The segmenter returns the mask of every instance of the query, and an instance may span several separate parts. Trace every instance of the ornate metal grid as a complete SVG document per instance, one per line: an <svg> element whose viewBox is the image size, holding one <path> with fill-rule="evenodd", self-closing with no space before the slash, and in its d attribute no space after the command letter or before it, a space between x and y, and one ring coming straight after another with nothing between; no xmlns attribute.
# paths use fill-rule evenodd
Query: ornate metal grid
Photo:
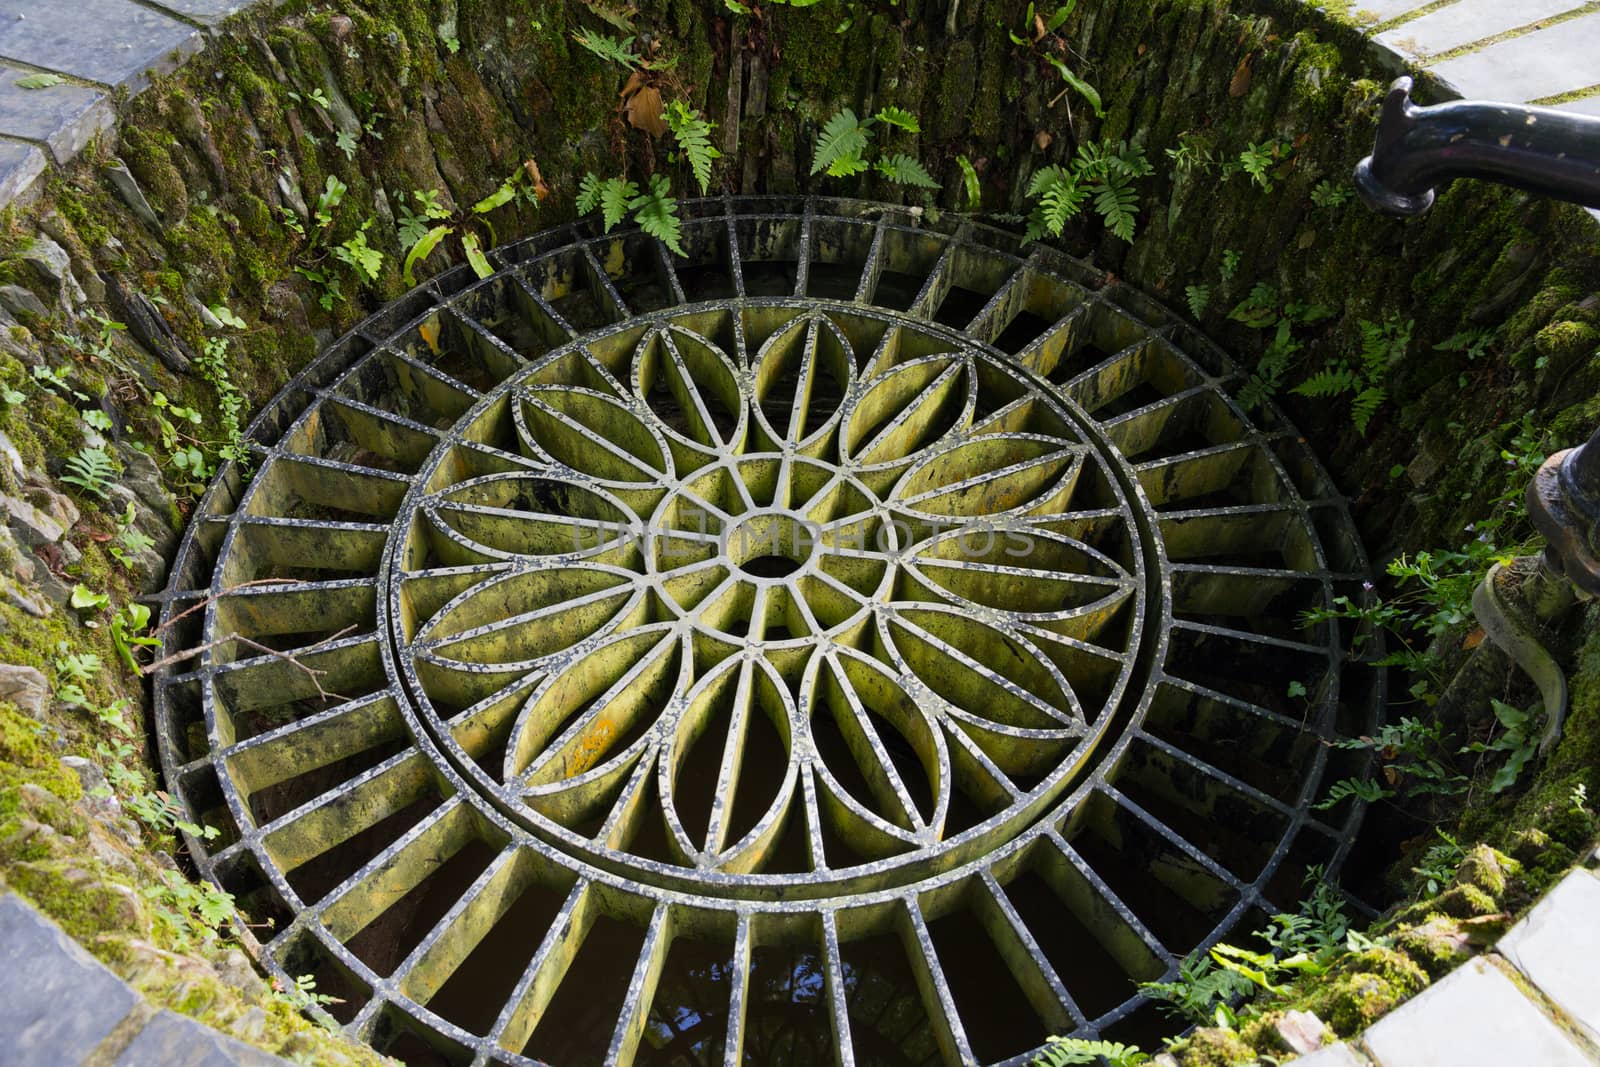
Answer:
<svg viewBox="0 0 1600 1067"><path fill-rule="evenodd" d="M746 1063L809 1047L842 1063L1023 1062L1048 1032L1118 1032L1142 1024L1132 982L1173 974L1182 955L1293 903L1306 865L1339 866L1361 810L1309 811L1329 774L1328 739L1373 728L1383 694L1343 662L1348 636L1301 613L1360 591L1366 564L1341 502L1294 434L1269 411L1258 428L1227 395L1232 365L1157 307L1068 258L973 224L932 225L908 210L853 202L743 198L687 205L683 260L638 233L603 236L581 222L499 250L490 280L455 271L425 285L336 344L256 420L256 475L227 471L202 501L165 596L175 647L243 635L286 656L226 640L157 685L158 738L169 787L218 840L193 844L207 873L278 924L265 952L283 974L317 973L340 1021L371 1043L420 1061Z"/></svg>

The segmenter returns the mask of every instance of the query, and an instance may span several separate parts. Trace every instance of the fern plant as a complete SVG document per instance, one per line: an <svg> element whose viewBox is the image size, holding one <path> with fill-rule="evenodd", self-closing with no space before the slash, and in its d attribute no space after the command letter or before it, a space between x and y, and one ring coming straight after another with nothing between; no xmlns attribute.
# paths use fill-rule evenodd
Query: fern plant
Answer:
<svg viewBox="0 0 1600 1067"><path fill-rule="evenodd" d="M631 213L634 220L644 232L662 241L675 255L682 256L686 254L681 244L681 222L677 214L677 201L670 193L670 180L662 174L650 175L648 188L642 191L636 183L620 178L601 179L593 173L587 173L581 181L576 206L581 214L601 209L605 232L609 232Z"/></svg>
<svg viewBox="0 0 1600 1067"><path fill-rule="evenodd" d="M652 174L649 179L649 188L632 199L628 205L641 229L646 233L660 240L667 248L680 257L686 254L681 244L681 224L677 214L677 200L670 195L670 181L664 175Z"/></svg>
<svg viewBox="0 0 1600 1067"><path fill-rule="evenodd" d="M875 119L860 120L851 109L845 108L830 118L825 125L815 147L811 174L822 172L834 177L843 177L863 172L868 166L864 156L871 139L870 129Z"/></svg>
<svg viewBox="0 0 1600 1067"><path fill-rule="evenodd" d="M710 137L714 126L697 110L690 108L681 101L675 100L669 104L665 114L667 124L691 170L702 194L708 193L712 163L722 154L711 144Z"/></svg>
<svg viewBox="0 0 1600 1067"><path fill-rule="evenodd" d="M1138 989L1141 995L1157 1002L1163 1012L1188 1022L1208 1025L1222 1017L1230 1001L1249 990L1250 982L1235 971L1220 967L1213 958L1198 951L1191 953L1179 963L1179 972L1173 981L1139 983Z"/></svg>
<svg viewBox="0 0 1600 1067"><path fill-rule="evenodd" d="M1273 140L1259 143L1252 143L1239 154L1238 161L1239 167L1258 185L1264 190L1270 191L1274 184L1273 169L1293 152L1293 147L1289 142Z"/></svg>
<svg viewBox="0 0 1600 1067"><path fill-rule="evenodd" d="M626 217L629 204L640 193L637 184L622 178L601 179L591 172L586 174L581 181L576 206L579 214L586 214L599 208L602 212L605 231L609 232Z"/></svg>
<svg viewBox="0 0 1600 1067"><path fill-rule="evenodd" d="M1031 1060L1031 1067L1067 1067L1071 1065L1094 1064L1102 1058L1112 1067L1139 1067L1150 1062L1151 1057L1136 1046L1102 1040L1090 1040L1052 1036L1047 1045Z"/></svg>
<svg viewBox="0 0 1600 1067"><path fill-rule="evenodd" d="M1083 144L1069 166L1054 165L1044 168L1033 176L1026 194L1039 200L1029 220L1027 235L1030 239L1061 235L1067 222L1081 213L1086 203L1091 204L1111 232L1124 241L1132 242L1137 227L1138 195L1132 184L1136 179L1153 174L1153 169L1140 148L1119 143L1114 146L1107 144Z"/></svg>
<svg viewBox="0 0 1600 1067"><path fill-rule="evenodd" d="M108 499L108 489L118 473L117 466L103 447L91 447L85 446L65 461L65 473L61 476L61 480L100 500Z"/></svg>
<svg viewBox="0 0 1600 1067"><path fill-rule="evenodd" d="M1397 316L1391 316L1381 324L1362 319L1358 324L1362 334L1361 350L1357 362L1344 359L1335 360L1294 388L1293 393L1312 398L1328 399L1351 394L1351 419L1358 433L1365 434L1373 416L1387 398L1383 382L1390 365L1403 359L1409 346L1413 325L1410 319L1402 322Z"/></svg>
<svg viewBox="0 0 1600 1067"><path fill-rule="evenodd" d="M872 168L877 172L895 183L921 188L938 189L940 185L917 160L907 154L896 154L879 158Z"/></svg>
<svg viewBox="0 0 1600 1067"><path fill-rule="evenodd" d="M939 188L939 184L919 161L904 153L885 155L870 163L867 157L875 125L889 126L913 134L920 133L920 125L915 115L901 108L890 106L881 109L871 117L862 120L850 108L843 109L827 121L816 143L811 174L825 173L833 177L847 177L871 169L897 184L930 189Z"/></svg>
<svg viewBox="0 0 1600 1067"><path fill-rule="evenodd" d="M630 70L638 70L640 57L630 50L635 38L629 37L621 39L589 30L585 30L581 33L572 33L572 39L587 51L605 61L616 64Z"/></svg>

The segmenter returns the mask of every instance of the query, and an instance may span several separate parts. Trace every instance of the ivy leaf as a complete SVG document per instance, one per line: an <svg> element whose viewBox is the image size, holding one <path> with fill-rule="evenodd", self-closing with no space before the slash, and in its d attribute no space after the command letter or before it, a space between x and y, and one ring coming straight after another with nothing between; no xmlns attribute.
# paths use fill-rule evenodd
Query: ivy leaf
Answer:
<svg viewBox="0 0 1600 1067"><path fill-rule="evenodd" d="M80 583L75 585L70 595L70 606L76 610L83 611L92 611L102 609L110 604L110 597L106 594L93 591Z"/></svg>
<svg viewBox="0 0 1600 1067"><path fill-rule="evenodd" d="M898 154L879 159L874 166L875 170L891 181L900 184L929 189L937 189L941 187L917 159L905 154Z"/></svg>
<svg viewBox="0 0 1600 1067"><path fill-rule="evenodd" d="M452 226L440 225L431 229L419 239L409 252L403 265L403 279L408 286L416 285L413 273L415 265L433 252L444 238L454 231Z"/></svg>
<svg viewBox="0 0 1600 1067"><path fill-rule="evenodd" d="M234 312L226 304L212 304L209 309L214 316L225 325L237 329L245 329L247 325L245 321Z"/></svg>

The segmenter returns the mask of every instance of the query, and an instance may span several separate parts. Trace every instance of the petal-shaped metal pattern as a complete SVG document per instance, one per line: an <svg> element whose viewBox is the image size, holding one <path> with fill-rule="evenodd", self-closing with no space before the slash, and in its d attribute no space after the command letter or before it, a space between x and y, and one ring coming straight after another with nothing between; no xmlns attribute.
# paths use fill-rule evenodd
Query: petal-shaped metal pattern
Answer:
<svg viewBox="0 0 1600 1067"><path fill-rule="evenodd" d="M1049 1032L1101 1033L1140 1009L1132 982L1159 978L1249 913L1285 906L1307 864L1336 870L1360 811L1313 812L1333 737L1374 727L1382 687L1351 688L1337 632L1304 624L1305 610L1360 591L1364 556L1331 483L1275 414L1259 430L1226 395L1227 359L1085 265L994 231L856 203L740 199L684 204L683 260L637 232L602 235L584 223L497 250L493 278L450 272L342 339L257 421L252 476L223 475L198 508L163 604L172 642L210 648L158 680L158 733L169 789L217 839L190 843L205 870L274 927L265 956L284 975L315 972L351 1031L403 1055L420 1034L442 1062L733 1064L813 1057L841 1063L1023 1063Z"/></svg>

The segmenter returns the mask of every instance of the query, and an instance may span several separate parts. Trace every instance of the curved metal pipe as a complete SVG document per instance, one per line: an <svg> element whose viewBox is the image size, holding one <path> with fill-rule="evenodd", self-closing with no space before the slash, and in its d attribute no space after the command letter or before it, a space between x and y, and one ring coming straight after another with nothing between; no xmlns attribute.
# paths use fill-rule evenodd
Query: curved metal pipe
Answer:
<svg viewBox="0 0 1600 1067"><path fill-rule="evenodd" d="M1560 666L1543 644L1537 629L1506 603L1497 582L1504 568L1496 562L1472 595L1474 617L1489 639L1506 653L1535 683L1540 691L1546 715L1546 729L1538 745L1539 755L1548 755L1561 736L1569 700L1568 683Z"/></svg>
<svg viewBox="0 0 1600 1067"><path fill-rule="evenodd" d="M1416 215L1433 204L1435 184L1460 177L1487 179L1592 207L1600 207L1600 118L1537 107L1482 101L1458 101L1432 106L1418 106L1411 101L1412 78L1402 77L1393 82L1383 106L1373 152L1356 166L1355 184L1368 207L1393 215Z"/></svg>

